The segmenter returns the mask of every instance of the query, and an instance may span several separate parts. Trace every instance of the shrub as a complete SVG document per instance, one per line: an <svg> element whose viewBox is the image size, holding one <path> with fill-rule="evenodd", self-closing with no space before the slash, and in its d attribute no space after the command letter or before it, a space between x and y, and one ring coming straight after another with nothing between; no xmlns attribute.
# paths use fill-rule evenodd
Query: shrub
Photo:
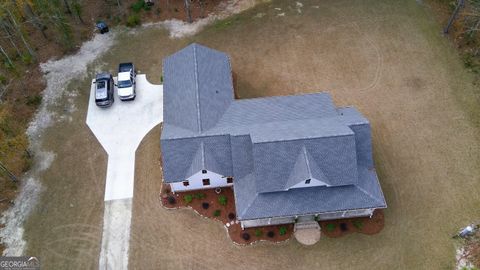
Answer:
<svg viewBox="0 0 480 270"><path fill-rule="evenodd" d="M347 223L341 223L340 226L341 231L345 232L346 231L348 230L348 226Z"/></svg>
<svg viewBox="0 0 480 270"><path fill-rule="evenodd" d="M257 237L261 237L263 235L263 231L259 229L255 229L255 236Z"/></svg>
<svg viewBox="0 0 480 270"><path fill-rule="evenodd" d="M213 214L215 217L221 216L220 215L221 211L219 210L215 210Z"/></svg>
<svg viewBox="0 0 480 270"><path fill-rule="evenodd" d="M206 196L206 194L202 193L196 193L195 195L194 193L194 198L199 199L204 199Z"/></svg>
<svg viewBox="0 0 480 270"><path fill-rule="evenodd" d="M37 95L29 97L28 98L26 102L27 105L32 106L36 106L40 105L40 104L42 100L42 96L40 95Z"/></svg>
<svg viewBox="0 0 480 270"><path fill-rule="evenodd" d="M207 202L203 202L202 204L202 208L206 210L207 209L209 208L209 203Z"/></svg>
<svg viewBox="0 0 480 270"><path fill-rule="evenodd" d="M353 226L358 229L359 229L359 230L363 228L363 222L360 220L355 220L353 221L352 222Z"/></svg>
<svg viewBox="0 0 480 270"><path fill-rule="evenodd" d="M228 216L229 219L231 220L235 219L235 214L233 213L229 213Z"/></svg>
<svg viewBox="0 0 480 270"><path fill-rule="evenodd" d="M29 54L22 54L21 59L22 59L22 63L23 62L26 64L31 64L33 61L33 57Z"/></svg>
<svg viewBox="0 0 480 270"><path fill-rule="evenodd" d="M245 231L242 235L242 238L247 241L250 239L250 235L246 232Z"/></svg>
<svg viewBox="0 0 480 270"><path fill-rule="evenodd" d="M336 226L336 225L332 223L328 223L326 226L327 231L329 232L333 232L335 230Z"/></svg>
<svg viewBox="0 0 480 270"><path fill-rule="evenodd" d="M315 216L314 219L314 221L318 221L317 222L320 220L319 216Z"/></svg>
<svg viewBox="0 0 480 270"><path fill-rule="evenodd" d="M140 18L137 14L133 14L129 16L128 16L126 24L129 27L134 27L140 25L141 21L140 22Z"/></svg>
<svg viewBox="0 0 480 270"><path fill-rule="evenodd" d="M193 196L189 194L187 195L185 195L184 198L185 203L189 204L190 203L193 201Z"/></svg>
<svg viewBox="0 0 480 270"><path fill-rule="evenodd" d="M287 228L283 226L279 228L279 235L283 235L282 236L286 234L287 232Z"/></svg>
<svg viewBox="0 0 480 270"><path fill-rule="evenodd" d="M275 235L276 234L272 231L268 231L267 234L267 235L269 238L273 238Z"/></svg>
<svg viewBox="0 0 480 270"><path fill-rule="evenodd" d="M140 12L141 10L145 8L146 4L145 6L145 1L143 0L138 0L138 1L134 3L131 5L131 9L136 13Z"/></svg>
<svg viewBox="0 0 480 270"><path fill-rule="evenodd" d="M176 203L176 199L172 196L168 196L167 199L168 203L172 205Z"/></svg>
<svg viewBox="0 0 480 270"><path fill-rule="evenodd" d="M5 85L7 83L7 79L4 75L0 75L0 84Z"/></svg>
<svg viewBox="0 0 480 270"><path fill-rule="evenodd" d="M228 200L226 196L225 195L221 195L218 197L218 201L220 205L224 206L226 205Z"/></svg>

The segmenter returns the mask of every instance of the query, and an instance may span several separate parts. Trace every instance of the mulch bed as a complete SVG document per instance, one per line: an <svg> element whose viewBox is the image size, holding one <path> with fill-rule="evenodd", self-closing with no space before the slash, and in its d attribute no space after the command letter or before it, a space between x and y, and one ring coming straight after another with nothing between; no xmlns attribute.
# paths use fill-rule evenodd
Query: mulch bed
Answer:
<svg viewBox="0 0 480 270"><path fill-rule="evenodd" d="M379 233L383 229L384 225L384 214L382 209L376 209L371 218L367 217L357 218L341 219L337 220L319 221L322 230L322 234L332 238L336 238L355 232L371 235Z"/></svg>
<svg viewBox="0 0 480 270"><path fill-rule="evenodd" d="M205 217L220 221L224 224L232 241L235 243L243 245L251 244L258 241L264 240L274 242L281 242L287 240L292 236L293 230L293 224L280 225L276 226L270 226L255 228L248 228L242 231L240 224L236 219L235 203L234 199L233 188L229 187L221 188L220 194L215 193L215 189L210 189L182 192L174 194L170 192L169 187L162 185L161 199L164 207L171 209L175 209L187 207L194 209L199 214ZM226 205L221 205L217 199L223 194L227 199ZM280 228L285 226L286 232L284 235L280 235ZM188 203L185 199L186 196L192 196L192 201ZM219 211L219 216L215 215L215 211ZM174 198L175 203L171 203L171 198ZM204 203L209 204L206 210Z"/></svg>
<svg viewBox="0 0 480 270"><path fill-rule="evenodd" d="M261 241L268 241L276 243L288 240L293 234L294 228L294 224L288 224L242 229L235 216L235 205L233 187L227 187L221 188L221 192L217 194L214 189L210 189L182 192L173 194L168 186L162 184L161 199L162 203L165 208L174 209L190 207L202 216L222 222L227 230L232 241L237 244L246 245ZM371 218L367 217L324 221L319 222L323 234L329 237L337 238L353 232L357 232L370 235L380 232L384 226L384 216L382 210L376 210ZM220 205L218 198L222 195L226 197L227 201L226 205ZM286 230L283 235L279 234L281 230Z"/></svg>

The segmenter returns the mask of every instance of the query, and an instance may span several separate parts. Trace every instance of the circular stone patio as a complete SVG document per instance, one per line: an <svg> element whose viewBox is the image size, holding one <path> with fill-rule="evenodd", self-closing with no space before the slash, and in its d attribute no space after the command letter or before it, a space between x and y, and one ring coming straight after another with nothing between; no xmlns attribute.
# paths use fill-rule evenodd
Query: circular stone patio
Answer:
<svg viewBox="0 0 480 270"><path fill-rule="evenodd" d="M321 232L319 224L316 222L312 223L304 224L296 224L295 229L294 235L298 242L304 245L312 245L316 243L320 240Z"/></svg>

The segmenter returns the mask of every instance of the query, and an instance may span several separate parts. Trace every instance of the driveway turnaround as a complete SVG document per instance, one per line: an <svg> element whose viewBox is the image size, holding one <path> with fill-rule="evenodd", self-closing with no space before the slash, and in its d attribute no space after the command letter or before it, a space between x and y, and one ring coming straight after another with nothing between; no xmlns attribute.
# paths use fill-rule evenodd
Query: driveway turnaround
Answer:
<svg viewBox="0 0 480 270"><path fill-rule="evenodd" d="M115 93L115 103L109 108L99 108L95 103L95 85L92 80L88 112L86 122L108 155L108 160L105 190L105 205L103 231L101 251L99 262L99 269L127 269L131 219L132 204L134 185L135 152L143 138L151 129L163 121L163 87L159 85L154 85L148 82L145 75L137 75L136 100L121 102Z"/></svg>

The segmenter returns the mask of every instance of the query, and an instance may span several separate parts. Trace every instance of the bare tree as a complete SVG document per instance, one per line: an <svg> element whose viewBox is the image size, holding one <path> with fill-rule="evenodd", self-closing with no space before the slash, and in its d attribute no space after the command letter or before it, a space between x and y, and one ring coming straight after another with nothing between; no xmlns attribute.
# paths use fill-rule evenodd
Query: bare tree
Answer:
<svg viewBox="0 0 480 270"><path fill-rule="evenodd" d="M192 23L192 20L190 8L190 0L186 0L184 1L185 3L185 8L187 16L187 19L189 23Z"/></svg>

